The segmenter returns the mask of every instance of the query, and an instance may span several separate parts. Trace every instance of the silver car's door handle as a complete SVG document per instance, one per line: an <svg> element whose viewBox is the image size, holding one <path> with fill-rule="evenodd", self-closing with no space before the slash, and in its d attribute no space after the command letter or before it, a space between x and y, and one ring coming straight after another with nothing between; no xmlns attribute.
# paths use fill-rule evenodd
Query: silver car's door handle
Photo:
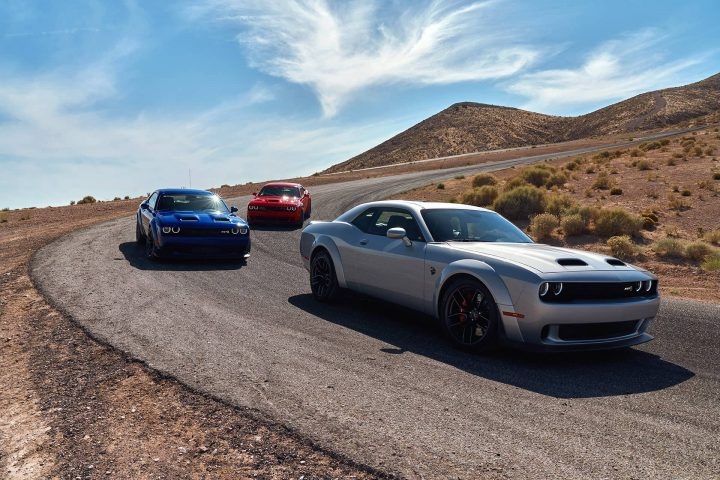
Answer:
<svg viewBox="0 0 720 480"><path fill-rule="evenodd" d="M363 245L367 245L368 241L367 239L364 239L360 240L359 244L365 246Z"/></svg>

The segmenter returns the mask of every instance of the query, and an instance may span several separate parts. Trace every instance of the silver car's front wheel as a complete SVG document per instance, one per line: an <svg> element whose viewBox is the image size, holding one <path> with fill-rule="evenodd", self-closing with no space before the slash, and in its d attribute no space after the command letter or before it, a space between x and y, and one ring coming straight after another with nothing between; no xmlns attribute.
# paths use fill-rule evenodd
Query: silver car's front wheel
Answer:
<svg viewBox="0 0 720 480"><path fill-rule="evenodd" d="M459 347L476 351L487 351L496 346L499 317L497 305L486 287L477 280L469 278L461 278L451 282L443 294L440 312L444 329L449 338Z"/></svg>
<svg viewBox="0 0 720 480"><path fill-rule="evenodd" d="M311 290L316 300L323 302L331 301L338 295L339 288L333 262L328 252L323 250L313 256L310 269L310 280Z"/></svg>

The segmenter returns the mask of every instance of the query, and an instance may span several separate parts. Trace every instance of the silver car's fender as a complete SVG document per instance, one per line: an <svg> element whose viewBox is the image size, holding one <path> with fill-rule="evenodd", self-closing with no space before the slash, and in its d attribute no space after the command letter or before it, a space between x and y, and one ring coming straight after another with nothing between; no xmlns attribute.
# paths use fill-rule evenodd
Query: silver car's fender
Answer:
<svg viewBox="0 0 720 480"><path fill-rule="evenodd" d="M347 288L343 267L340 254L336 245L332 238L327 235L316 235L310 248L310 254L307 261L310 261L320 247L321 248L325 249L330 255L335 268L335 272L338 284L342 288Z"/></svg>
<svg viewBox="0 0 720 480"><path fill-rule="evenodd" d="M474 277L485 285L492 295L497 305L502 335L511 340L522 341L522 334L517 323L517 319L508 314L514 312L514 308L510 293L505 283L497 272L488 264L479 260L469 259L462 259L448 264L442 271L436 283L433 300L432 313L436 318L440 318L440 309L441 293L448 282L458 275L464 275Z"/></svg>
<svg viewBox="0 0 720 480"><path fill-rule="evenodd" d="M433 301L435 308L435 315L439 316L439 309L440 295L444 287L449 280L456 275L468 275L476 278L486 286L490 291L497 305L512 306L512 301L508 290L504 282L494 269L486 263L478 260L470 259L463 259L449 263L442 271L437 281Z"/></svg>

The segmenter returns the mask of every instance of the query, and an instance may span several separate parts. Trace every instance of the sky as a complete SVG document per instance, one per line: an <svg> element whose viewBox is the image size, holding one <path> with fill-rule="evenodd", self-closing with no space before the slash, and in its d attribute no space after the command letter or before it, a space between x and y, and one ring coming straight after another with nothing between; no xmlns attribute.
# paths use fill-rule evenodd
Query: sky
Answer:
<svg viewBox="0 0 720 480"><path fill-rule="evenodd" d="M648 91L693 83L720 72L720 3L716 0L603 0L491 0L485 1L361 0L0 0L0 209L67 205L90 194L99 200L143 196L161 187L207 188L310 175L366 151L457 102L469 101L520 108L545 114L571 116L584 114Z"/></svg>

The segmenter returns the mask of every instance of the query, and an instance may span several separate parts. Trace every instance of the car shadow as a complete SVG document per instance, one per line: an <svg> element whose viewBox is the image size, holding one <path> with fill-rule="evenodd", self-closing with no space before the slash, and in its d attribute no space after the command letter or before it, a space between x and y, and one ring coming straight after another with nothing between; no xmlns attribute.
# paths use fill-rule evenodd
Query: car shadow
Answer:
<svg viewBox="0 0 720 480"><path fill-rule="evenodd" d="M135 268L142 270L175 271L200 271L223 270L236 270L241 268L246 265L246 261L241 259L163 259L151 260L145 257L144 248L135 242L124 242L119 245L119 249L127 261Z"/></svg>
<svg viewBox="0 0 720 480"><path fill-rule="evenodd" d="M653 354L634 348L589 352L536 353L506 348L487 354L473 354L455 348L443 337L440 327L434 318L369 297L343 292L341 301L330 304L316 302L310 293L290 297L288 301L294 306L322 319L375 338L392 346L379 349L386 354L400 354L410 352L442 362L474 375L557 398L586 398L634 394L661 390L681 383L693 377L694 373L678 365L668 362Z"/></svg>

